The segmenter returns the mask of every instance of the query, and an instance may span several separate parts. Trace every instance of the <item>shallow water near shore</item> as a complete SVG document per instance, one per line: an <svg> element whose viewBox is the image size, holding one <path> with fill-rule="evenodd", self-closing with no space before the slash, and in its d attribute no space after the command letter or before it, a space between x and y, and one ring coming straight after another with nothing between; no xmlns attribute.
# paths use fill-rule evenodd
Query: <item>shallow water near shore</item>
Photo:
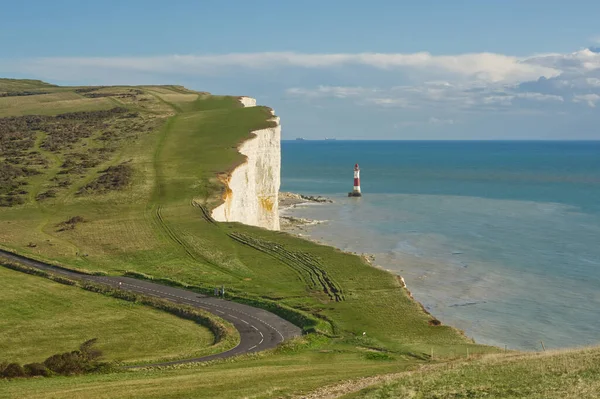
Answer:
<svg viewBox="0 0 600 399"><path fill-rule="evenodd" d="M283 146L282 190L313 194L326 194L335 200L334 204L311 204L286 210L286 215L329 221L295 231L349 251L374 254L376 264L403 276L414 296L437 318L464 331L479 342L515 349L538 350L542 340L547 348L600 344L600 143L563 143L337 142L285 142ZM363 198L348 198L340 188L352 185L352 164L361 163Z"/></svg>

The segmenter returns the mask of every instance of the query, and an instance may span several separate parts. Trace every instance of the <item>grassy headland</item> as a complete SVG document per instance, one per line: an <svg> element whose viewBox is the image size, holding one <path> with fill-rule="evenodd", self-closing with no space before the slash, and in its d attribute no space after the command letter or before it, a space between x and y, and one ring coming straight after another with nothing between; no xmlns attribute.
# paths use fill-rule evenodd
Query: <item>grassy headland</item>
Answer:
<svg viewBox="0 0 600 399"><path fill-rule="evenodd" d="M3 163L27 171L11 180L16 187L4 194L10 206L0 207L0 242L2 246L23 254L73 267L116 274L134 271L158 278L166 278L207 289L224 283L230 292L260 302L276 301L280 305L314 316L330 334L346 338L366 334L375 346L420 357L429 355L432 349L438 356L464 352L468 346L473 352L491 349L475 345L450 327L433 325L432 320L407 294L393 275L369 266L357 257L284 234L236 224L211 224L195 204L210 208L218 204L224 187L217 176L228 172L243 159L236 146L251 135L250 131L269 126L270 110L264 107L242 108L236 97L219 97L171 86L145 87L60 88L41 85L44 94L23 96L28 104L27 113L38 113L41 107L47 115L64 111L60 101L47 101L47 96L71 96L82 107L91 107L98 98L109 102L115 107L51 116L27 116L2 118L4 125L13 127L11 145L0 156ZM19 118L34 118L34 123Z"/></svg>
<svg viewBox="0 0 600 399"><path fill-rule="evenodd" d="M139 372L10 382L1 387L8 396L63 397L175 397L200 395L225 397L269 397L307 391L341 380L406 370L430 363L464 358L467 352L474 356L499 350L474 343L453 328L442 325L412 300L395 275L370 266L362 258L285 234L233 223L213 223L205 212L219 203L225 188L219 179L243 160L236 147L251 136L251 131L270 126L271 111L264 107L243 108L235 97L215 96L174 86L104 87L58 87L31 81L0 80L0 106L0 160L3 170L12 170L0 177L0 246L21 254L75 268L118 275L129 273L204 291L223 284L231 298L276 311L312 333L277 350L213 364ZM77 394L69 389L77 383Z"/></svg>

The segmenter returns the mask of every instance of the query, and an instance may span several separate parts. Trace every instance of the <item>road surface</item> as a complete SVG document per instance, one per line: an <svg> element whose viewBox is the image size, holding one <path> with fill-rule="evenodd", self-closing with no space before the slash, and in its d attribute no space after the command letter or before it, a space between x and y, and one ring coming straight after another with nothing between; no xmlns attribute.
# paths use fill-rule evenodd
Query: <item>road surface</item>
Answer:
<svg viewBox="0 0 600 399"><path fill-rule="evenodd" d="M88 275L67 270L9 252L0 250L0 256L16 261L31 267L48 271L72 279L102 284L123 290L155 297L205 310L231 323L239 331L240 343L234 348L224 352L203 357L151 364L143 366L159 366L206 361L231 357L238 355L260 351L273 348L284 341L301 335L301 329L291 323L272 313L262 309L217 298L182 289L127 277Z"/></svg>

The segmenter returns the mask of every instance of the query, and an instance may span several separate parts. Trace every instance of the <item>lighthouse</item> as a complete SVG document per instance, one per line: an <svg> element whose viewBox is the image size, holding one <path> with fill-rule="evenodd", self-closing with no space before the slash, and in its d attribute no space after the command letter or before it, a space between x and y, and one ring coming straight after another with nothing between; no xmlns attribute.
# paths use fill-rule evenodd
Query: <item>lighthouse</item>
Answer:
<svg viewBox="0 0 600 399"><path fill-rule="evenodd" d="M354 184L353 191L348 193L349 198L350 197L360 197L362 196L360 186L360 169L358 164L355 164L354 171Z"/></svg>

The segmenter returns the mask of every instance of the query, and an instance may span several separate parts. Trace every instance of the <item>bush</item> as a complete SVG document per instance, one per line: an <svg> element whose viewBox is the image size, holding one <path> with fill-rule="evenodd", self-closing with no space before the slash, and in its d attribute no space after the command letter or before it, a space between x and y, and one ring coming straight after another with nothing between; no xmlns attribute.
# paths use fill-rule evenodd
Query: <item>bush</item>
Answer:
<svg viewBox="0 0 600 399"><path fill-rule="evenodd" d="M133 168L127 163L122 163L116 166L112 166L100 172L102 174L96 179L82 188L76 193L79 195L93 192L100 193L104 193L113 190L123 190L130 185L133 175Z"/></svg>
<svg viewBox="0 0 600 399"><path fill-rule="evenodd" d="M77 354L78 351L74 351L69 353L56 354L48 358L44 361L44 365L50 370L57 374L64 375L68 375L79 374L83 372L83 367L82 362L80 358Z"/></svg>
<svg viewBox="0 0 600 399"><path fill-rule="evenodd" d="M56 374L65 375L69 375L80 374L95 371L99 365L96 361L102 356L102 351L93 348L93 346L97 341L97 339L92 339L85 342L81 345L79 350L54 355L48 358L44 362L44 366Z"/></svg>
<svg viewBox="0 0 600 399"><path fill-rule="evenodd" d="M390 354L379 352L370 352L365 355L366 360L387 361L395 360L394 357L389 355Z"/></svg>
<svg viewBox="0 0 600 399"><path fill-rule="evenodd" d="M25 377L27 376L24 369L23 368L20 364L16 363L9 363L4 369L2 373L2 377L7 378L14 378Z"/></svg>
<svg viewBox="0 0 600 399"><path fill-rule="evenodd" d="M49 357L43 363L32 363L22 366L17 363L0 363L0 378L12 378L42 376L45 377L55 374L62 375L73 375L94 372L103 372L112 370L111 364L98 362L98 359L103 355L102 351L93 348L98 339L92 339L81 344L79 350L57 354Z"/></svg>
<svg viewBox="0 0 600 399"><path fill-rule="evenodd" d="M101 350L92 347L97 343L98 338L94 338L87 341L80 345L79 350L84 360L88 362L94 361L102 357L103 353Z"/></svg>
<svg viewBox="0 0 600 399"><path fill-rule="evenodd" d="M50 375L51 373L49 369L43 364L39 363L31 363L23 366L23 368L26 374L31 377L36 376L42 376L46 377Z"/></svg>
<svg viewBox="0 0 600 399"><path fill-rule="evenodd" d="M77 225L77 224L85 222L84 218L80 216L74 216L67 220L56 225L56 227L59 229L56 231L60 232L70 230L74 230Z"/></svg>
<svg viewBox="0 0 600 399"><path fill-rule="evenodd" d="M40 193L36 196L36 200L38 201L42 201L49 198L55 198L57 193L58 192L54 189L50 189L46 191L41 193Z"/></svg>

